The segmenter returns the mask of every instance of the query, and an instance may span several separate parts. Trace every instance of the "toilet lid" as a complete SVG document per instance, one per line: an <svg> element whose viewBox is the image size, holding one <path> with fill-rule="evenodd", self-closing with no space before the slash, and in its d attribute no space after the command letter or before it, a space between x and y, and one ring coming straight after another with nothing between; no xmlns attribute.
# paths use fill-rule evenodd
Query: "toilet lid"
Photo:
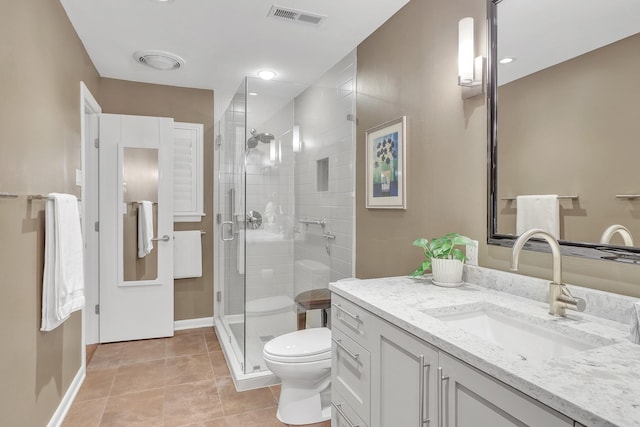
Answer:
<svg viewBox="0 0 640 427"><path fill-rule="evenodd" d="M268 342L264 347L264 356L274 361L291 362L307 362L328 359L331 357L331 331L327 328L313 328L293 332L278 337Z"/></svg>

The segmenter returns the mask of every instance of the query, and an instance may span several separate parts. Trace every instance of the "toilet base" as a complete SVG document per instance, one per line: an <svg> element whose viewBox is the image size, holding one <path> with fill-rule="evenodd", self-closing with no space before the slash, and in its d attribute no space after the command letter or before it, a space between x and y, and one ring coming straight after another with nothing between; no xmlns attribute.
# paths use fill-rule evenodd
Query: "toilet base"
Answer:
<svg viewBox="0 0 640 427"><path fill-rule="evenodd" d="M282 382L277 413L277 419L283 423L293 425L299 425L319 423L331 419L330 392L330 380L326 380L320 386L312 389L296 387L296 384L289 384L285 381Z"/></svg>

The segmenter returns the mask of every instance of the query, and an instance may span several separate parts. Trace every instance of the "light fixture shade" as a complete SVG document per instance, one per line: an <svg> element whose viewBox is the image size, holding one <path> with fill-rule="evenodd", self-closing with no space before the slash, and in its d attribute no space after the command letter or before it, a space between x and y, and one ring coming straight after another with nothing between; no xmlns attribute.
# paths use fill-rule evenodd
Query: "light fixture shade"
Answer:
<svg viewBox="0 0 640 427"><path fill-rule="evenodd" d="M275 72L271 70L262 70L257 73L260 78L264 80L269 80L273 79L276 75L276 72Z"/></svg>
<svg viewBox="0 0 640 427"><path fill-rule="evenodd" d="M142 64L158 70L175 70L183 67L185 62L184 59L177 55L170 52L155 50L144 50L135 52L133 56L136 61Z"/></svg>
<svg viewBox="0 0 640 427"><path fill-rule="evenodd" d="M459 20L458 58L458 76L460 85L471 84L474 80L474 20L470 16Z"/></svg>
<svg viewBox="0 0 640 427"><path fill-rule="evenodd" d="M300 152L301 150L300 129L299 125L295 125L293 126L292 135L292 140L293 152Z"/></svg>

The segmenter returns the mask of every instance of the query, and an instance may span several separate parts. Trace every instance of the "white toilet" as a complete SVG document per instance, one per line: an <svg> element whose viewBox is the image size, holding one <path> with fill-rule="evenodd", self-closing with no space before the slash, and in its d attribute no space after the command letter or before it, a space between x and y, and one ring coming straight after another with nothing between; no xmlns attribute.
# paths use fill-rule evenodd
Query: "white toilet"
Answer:
<svg viewBox="0 0 640 427"><path fill-rule="evenodd" d="M327 328L313 328L293 332L280 336L268 342L264 347L263 354L266 365L273 373L281 379L281 389L277 417L283 423L296 425L317 423L331 419L330 396L331 364L331 331Z"/></svg>

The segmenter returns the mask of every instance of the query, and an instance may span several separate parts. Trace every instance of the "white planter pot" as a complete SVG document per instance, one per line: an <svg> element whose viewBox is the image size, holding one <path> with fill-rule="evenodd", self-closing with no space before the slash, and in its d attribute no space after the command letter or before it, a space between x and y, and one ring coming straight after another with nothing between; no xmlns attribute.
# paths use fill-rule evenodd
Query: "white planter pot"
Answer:
<svg viewBox="0 0 640 427"><path fill-rule="evenodd" d="M431 262L433 277L433 283L438 286L453 287L462 285L463 265L465 264L461 261L456 259L437 259L433 258Z"/></svg>

